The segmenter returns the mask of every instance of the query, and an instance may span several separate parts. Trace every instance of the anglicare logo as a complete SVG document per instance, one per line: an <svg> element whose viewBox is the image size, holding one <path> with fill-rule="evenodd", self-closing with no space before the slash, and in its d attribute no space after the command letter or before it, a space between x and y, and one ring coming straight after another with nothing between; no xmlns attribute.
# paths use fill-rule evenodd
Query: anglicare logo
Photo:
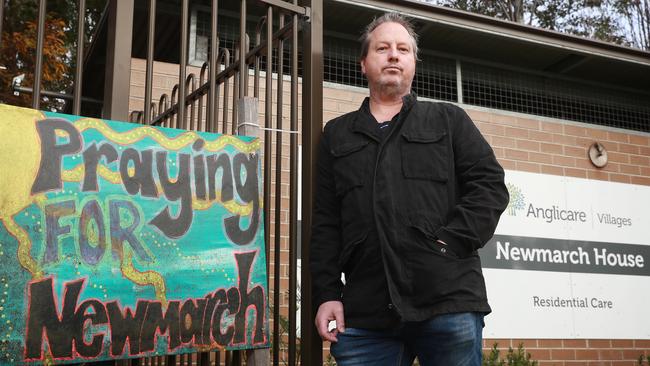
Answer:
<svg viewBox="0 0 650 366"><path fill-rule="evenodd" d="M525 197L520 188L515 185L510 183L506 183L506 186L509 193L510 198L509 203L506 210L509 216L516 216L517 212L525 209L526 205L525 204Z"/></svg>

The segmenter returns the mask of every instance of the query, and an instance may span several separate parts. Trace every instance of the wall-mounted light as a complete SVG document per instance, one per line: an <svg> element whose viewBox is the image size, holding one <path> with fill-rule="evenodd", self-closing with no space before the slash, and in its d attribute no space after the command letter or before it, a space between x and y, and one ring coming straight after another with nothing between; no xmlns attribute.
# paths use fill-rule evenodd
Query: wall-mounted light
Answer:
<svg viewBox="0 0 650 366"><path fill-rule="evenodd" d="M595 143L591 144L588 150L588 156L592 164L598 168L602 168L606 166L608 161L608 154L606 148L602 144L598 142L593 142Z"/></svg>

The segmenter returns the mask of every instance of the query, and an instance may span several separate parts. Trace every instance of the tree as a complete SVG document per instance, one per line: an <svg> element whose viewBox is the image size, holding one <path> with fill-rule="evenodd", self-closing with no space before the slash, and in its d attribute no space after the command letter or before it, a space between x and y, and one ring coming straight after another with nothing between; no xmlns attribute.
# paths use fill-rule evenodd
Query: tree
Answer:
<svg viewBox="0 0 650 366"><path fill-rule="evenodd" d="M501 19L522 23L547 29L621 44L628 44L623 27L618 22L619 17L610 2L627 1L631 2L648 0L489 0L485 1L473 0L424 0L432 3L495 17Z"/></svg>
<svg viewBox="0 0 650 366"><path fill-rule="evenodd" d="M625 25L629 30L629 39L631 44L639 48L650 51L650 0L619 0L615 2L614 6L620 15Z"/></svg>
<svg viewBox="0 0 650 366"><path fill-rule="evenodd" d="M31 106L32 96L26 93L14 94L12 83L14 77L24 74L22 85L28 87L34 87L34 70L36 61L38 2L27 0L16 0L10 1L0 0L5 3L0 56L0 63L5 69L0 72L0 102L22 106ZM50 0L47 4L43 49L43 66L41 90L55 91L64 93L71 89L77 49L77 0ZM88 42L104 7L105 0L87 0L85 37ZM44 97L40 108L59 110L63 107L63 101Z"/></svg>

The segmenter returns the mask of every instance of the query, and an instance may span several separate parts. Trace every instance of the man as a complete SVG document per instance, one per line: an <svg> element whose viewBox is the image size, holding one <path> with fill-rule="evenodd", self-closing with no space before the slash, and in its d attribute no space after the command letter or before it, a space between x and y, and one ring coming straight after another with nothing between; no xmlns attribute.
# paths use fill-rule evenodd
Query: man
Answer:
<svg viewBox="0 0 650 366"><path fill-rule="evenodd" d="M315 321L320 337L332 343L331 352L339 365L411 365L415 357L424 365L481 365L483 316L490 312L477 249L483 246L493 234L500 215L507 205L508 195L503 179L503 171L492 150L463 110L451 104L418 101L411 89L417 56L417 41L412 25L400 15L391 13L374 20L362 37L361 68L368 80L370 94L359 110L332 120L325 127L319 149L311 247L311 266L314 301L318 309ZM336 327L330 330L328 325L334 319Z"/></svg>

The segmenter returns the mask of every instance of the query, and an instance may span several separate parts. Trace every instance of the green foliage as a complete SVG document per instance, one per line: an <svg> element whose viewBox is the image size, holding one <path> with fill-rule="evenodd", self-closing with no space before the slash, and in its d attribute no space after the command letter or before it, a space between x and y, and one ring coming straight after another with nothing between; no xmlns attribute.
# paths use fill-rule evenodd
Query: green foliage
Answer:
<svg viewBox="0 0 650 366"><path fill-rule="evenodd" d="M639 356L638 361L638 365L641 366L647 365L650 366L650 355L646 355L644 356L643 354Z"/></svg>
<svg viewBox="0 0 650 366"><path fill-rule="evenodd" d="M531 354L526 352L523 347L520 343L516 351L511 347L509 347L508 352L505 356L505 358L501 358L497 343L495 343L492 348L489 354L484 354L482 366L537 366L538 362L531 359Z"/></svg>
<svg viewBox="0 0 650 366"><path fill-rule="evenodd" d="M596 39L607 42L650 50L650 0L491 0L487 1L471 0L423 0L435 4L538 27L579 36Z"/></svg>
<svg viewBox="0 0 650 366"><path fill-rule="evenodd" d="M12 89L12 82L14 77L24 74L22 86L32 88L34 81L34 70L36 62L38 5L39 1L27 0L4 1L2 36L0 51L0 65L3 69L0 73L0 102L20 106L31 106L32 95L23 93L15 95ZM43 50L43 64L41 90L65 92L71 88L75 66L77 45L77 0L51 0L47 2ZM104 8L106 0L87 0L85 16L85 39L89 42ZM60 110L63 105L61 101L45 97L40 105L42 109Z"/></svg>

